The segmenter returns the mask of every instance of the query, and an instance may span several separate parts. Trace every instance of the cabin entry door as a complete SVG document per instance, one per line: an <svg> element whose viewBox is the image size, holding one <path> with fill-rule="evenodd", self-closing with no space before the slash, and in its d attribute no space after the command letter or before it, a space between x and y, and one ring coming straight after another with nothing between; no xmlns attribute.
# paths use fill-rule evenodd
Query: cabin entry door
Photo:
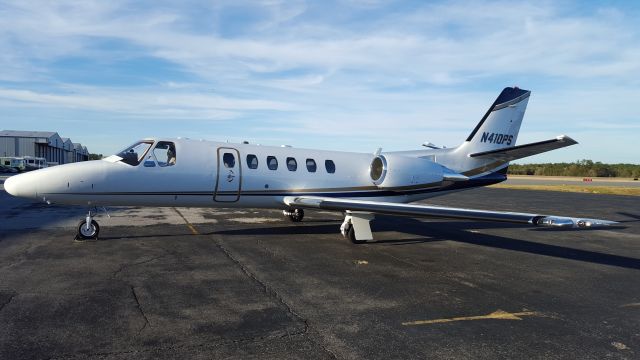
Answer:
<svg viewBox="0 0 640 360"><path fill-rule="evenodd" d="M239 200L241 187L241 171L240 156L237 149L225 147L217 148L217 178L214 199L217 202L235 202Z"/></svg>

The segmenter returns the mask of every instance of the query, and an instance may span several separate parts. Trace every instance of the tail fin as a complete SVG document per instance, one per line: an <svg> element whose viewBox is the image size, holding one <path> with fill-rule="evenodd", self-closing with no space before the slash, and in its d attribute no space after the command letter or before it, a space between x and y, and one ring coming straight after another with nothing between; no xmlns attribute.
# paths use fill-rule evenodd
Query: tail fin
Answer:
<svg viewBox="0 0 640 360"><path fill-rule="evenodd" d="M530 91L511 86L503 90L465 141L458 147L441 151L435 157L439 163L457 173L470 177L497 176L498 181L505 180L509 161L576 144L575 140L563 135L553 139L534 143L515 146L530 94Z"/></svg>
<svg viewBox="0 0 640 360"><path fill-rule="evenodd" d="M468 154L496 150L515 146L515 145L530 94L530 91L517 88L518 87L507 87L501 93L468 137L462 147Z"/></svg>
<svg viewBox="0 0 640 360"><path fill-rule="evenodd" d="M497 151L514 147L517 139L530 94L530 91L508 86L500 94L465 141L459 146L438 156L438 162L451 169L468 177L483 176L487 174L496 172L505 173L508 166L508 160L496 159L489 157L472 157L471 155L476 154Z"/></svg>

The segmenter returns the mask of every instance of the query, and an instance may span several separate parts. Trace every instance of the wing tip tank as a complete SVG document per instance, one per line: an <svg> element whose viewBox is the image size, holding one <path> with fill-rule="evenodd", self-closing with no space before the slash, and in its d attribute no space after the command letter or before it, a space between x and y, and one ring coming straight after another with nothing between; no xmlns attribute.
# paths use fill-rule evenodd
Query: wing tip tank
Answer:
<svg viewBox="0 0 640 360"><path fill-rule="evenodd" d="M533 223L538 226L548 227L571 228L596 228L612 226L619 225L619 223L614 221L604 220L598 219L576 218L563 217L555 216L542 216L544 217L539 217L533 220Z"/></svg>

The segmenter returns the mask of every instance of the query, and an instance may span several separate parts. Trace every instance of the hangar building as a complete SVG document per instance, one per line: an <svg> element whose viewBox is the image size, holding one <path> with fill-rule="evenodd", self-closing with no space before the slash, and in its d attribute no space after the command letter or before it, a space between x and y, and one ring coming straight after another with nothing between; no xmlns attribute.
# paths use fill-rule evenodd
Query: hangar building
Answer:
<svg viewBox="0 0 640 360"><path fill-rule="evenodd" d="M47 162L61 164L89 160L89 153L87 148L79 143L72 142L70 138L61 138L57 132L37 131L26 131L2 130L0 133L0 157L19 157L28 156L45 158Z"/></svg>

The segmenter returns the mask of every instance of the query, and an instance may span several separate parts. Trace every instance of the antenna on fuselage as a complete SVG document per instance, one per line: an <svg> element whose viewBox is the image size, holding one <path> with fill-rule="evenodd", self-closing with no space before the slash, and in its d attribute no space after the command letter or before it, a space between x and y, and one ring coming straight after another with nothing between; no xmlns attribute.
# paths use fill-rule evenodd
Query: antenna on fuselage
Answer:
<svg viewBox="0 0 640 360"><path fill-rule="evenodd" d="M430 142L426 142L421 145L424 147L425 147L433 149L439 149L441 148L436 145Z"/></svg>

